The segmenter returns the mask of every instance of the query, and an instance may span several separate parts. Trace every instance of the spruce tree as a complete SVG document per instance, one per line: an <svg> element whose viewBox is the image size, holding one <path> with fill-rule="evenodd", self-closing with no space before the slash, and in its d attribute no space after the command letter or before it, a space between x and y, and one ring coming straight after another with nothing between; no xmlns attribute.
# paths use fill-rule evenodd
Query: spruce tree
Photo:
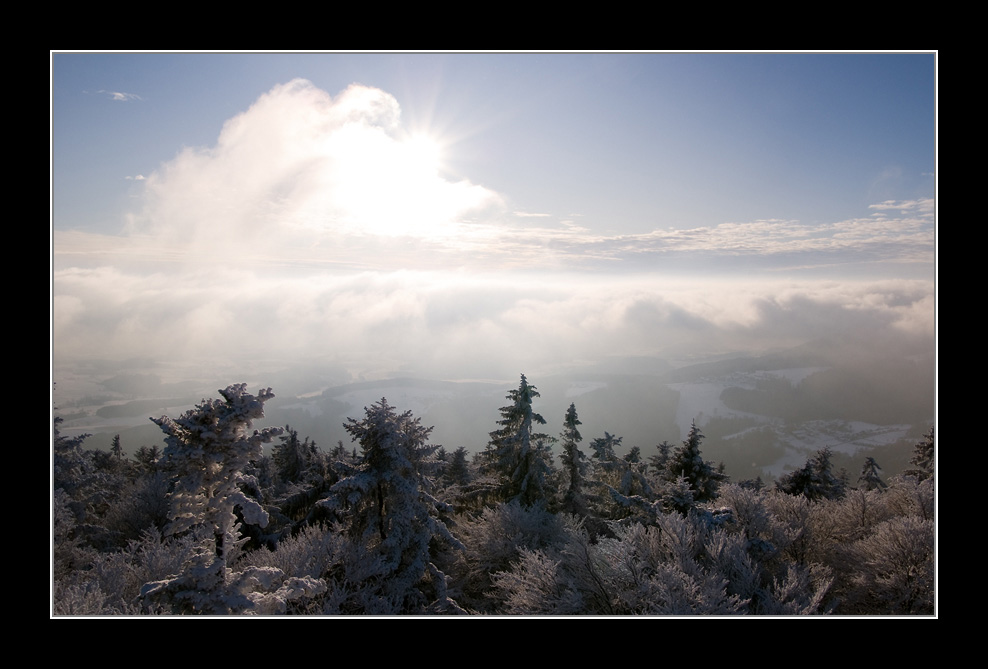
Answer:
<svg viewBox="0 0 988 669"><path fill-rule="evenodd" d="M935 450L934 429L931 425L929 432L925 435L924 439L916 444L913 456L910 461L915 467L904 471L904 475L915 477L917 480L922 481L934 476L935 466Z"/></svg>
<svg viewBox="0 0 988 669"><path fill-rule="evenodd" d="M348 534L376 565L382 595L398 605L400 613L420 613L431 604L438 611L455 605L445 596L446 576L431 562L430 543L437 538L456 548L463 548L440 518L439 512L452 510L432 495L432 471L435 465L435 451L440 447L427 444L432 428L423 426L409 411L400 414L383 398L365 410L365 417L360 421L349 417L344 429L361 445L362 461L330 489L330 496L320 504L335 515L345 527Z"/></svg>
<svg viewBox="0 0 988 669"><path fill-rule="evenodd" d="M807 460L803 467L779 478L775 486L780 490L790 495L802 495L811 500L826 499L839 499L843 497L847 486L846 475L842 473L834 474L832 470L832 452L829 447L825 447Z"/></svg>
<svg viewBox="0 0 988 669"><path fill-rule="evenodd" d="M512 403L501 408L500 428L490 433L490 442L484 454L484 469L498 477L496 496L501 501L517 501L526 507L546 499L548 479L551 473L551 455L549 448L554 439L549 435L533 431L536 425L545 425L545 419L533 410L533 399L540 396L535 386L529 385L523 373L518 389L510 391L506 396Z"/></svg>
<svg viewBox="0 0 988 669"><path fill-rule="evenodd" d="M174 490L170 494L169 533L173 534L203 526L214 536L216 560L225 563L227 549L237 541L235 508L239 508L248 523L265 526L268 515L259 504L245 495L240 488L249 462L261 458L262 445L281 433L281 427L250 432L252 421L262 417L264 403L275 396L270 388L261 390L257 396L246 393L246 384L236 384L219 391L223 399L205 400L175 420L165 416L150 419L166 433L163 457L166 467L176 478Z"/></svg>
<svg viewBox="0 0 988 669"><path fill-rule="evenodd" d="M574 405L572 402L564 417L564 426L560 437L562 441L562 450L561 461L568 481L562 504L562 510L577 514L585 515L587 511L583 488L583 483L587 467L586 458L578 445L582 438L577 426L581 425Z"/></svg>
<svg viewBox="0 0 988 669"><path fill-rule="evenodd" d="M703 460L700 449L700 445L704 436L693 420L687 438L680 447L675 450L670 459L667 468L672 481L681 476L687 481L693 493L693 499L697 502L705 502L716 498L719 484L727 479L726 475L713 466L711 462Z"/></svg>
<svg viewBox="0 0 988 669"><path fill-rule="evenodd" d="M884 489L888 486L881 478L879 473L881 468L873 457L868 457L863 466L861 474L858 479L862 486L866 490L880 490Z"/></svg>

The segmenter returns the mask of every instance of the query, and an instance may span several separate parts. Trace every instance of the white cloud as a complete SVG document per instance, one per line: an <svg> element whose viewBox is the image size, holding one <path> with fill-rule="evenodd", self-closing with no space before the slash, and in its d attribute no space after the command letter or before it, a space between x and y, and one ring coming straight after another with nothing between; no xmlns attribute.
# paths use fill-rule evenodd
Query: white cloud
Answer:
<svg viewBox="0 0 988 669"><path fill-rule="evenodd" d="M801 282L664 279L654 276L491 274L435 272L377 272L333 273L297 271L278 273L212 268L203 272L156 273L141 277L114 268L60 270L55 273L54 348L61 360L142 357L180 362L196 359L242 364L249 360L340 361L359 373L510 378L521 370L545 371L615 355L673 355L761 350L791 346L822 337L887 337L933 339L933 286L921 281L849 282Z"/></svg>
<svg viewBox="0 0 988 669"><path fill-rule="evenodd" d="M440 177L435 161L422 151L422 140L403 135L400 107L394 97L378 89L352 85L335 98L304 80L295 80L268 91L245 112L226 122L214 147L188 148L147 178L145 209L132 217L130 231L151 234L165 244L183 244L198 262L205 252L217 261L261 247L268 254L290 256L296 249L326 244L337 246L345 238L367 235L439 238L449 234L465 214L499 202L496 193L465 181L451 182Z"/></svg>
<svg viewBox="0 0 988 669"><path fill-rule="evenodd" d="M923 198L925 199L898 201L890 200L875 204L869 205L869 208L880 211L892 210L896 210L903 213L910 212L914 212L926 216L932 216L934 209L934 200L930 198Z"/></svg>
<svg viewBox="0 0 988 669"><path fill-rule="evenodd" d="M98 92L107 96L114 101L121 101L144 100L141 96L136 94L116 91L100 90Z"/></svg>

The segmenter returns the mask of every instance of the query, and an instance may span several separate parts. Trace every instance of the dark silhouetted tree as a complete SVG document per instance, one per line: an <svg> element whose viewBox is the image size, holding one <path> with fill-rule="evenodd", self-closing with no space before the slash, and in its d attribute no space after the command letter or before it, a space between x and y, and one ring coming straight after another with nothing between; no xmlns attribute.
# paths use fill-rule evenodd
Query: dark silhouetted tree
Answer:
<svg viewBox="0 0 988 669"><path fill-rule="evenodd" d="M884 489L888 486L881 478L880 474L881 468L873 457L868 457L863 465L861 474L858 480L865 490L879 490Z"/></svg>

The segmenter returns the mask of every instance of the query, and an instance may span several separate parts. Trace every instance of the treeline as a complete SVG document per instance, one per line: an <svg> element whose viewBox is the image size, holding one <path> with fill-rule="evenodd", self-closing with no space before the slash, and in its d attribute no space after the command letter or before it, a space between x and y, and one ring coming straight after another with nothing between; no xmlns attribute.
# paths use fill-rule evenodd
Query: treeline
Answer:
<svg viewBox="0 0 988 669"><path fill-rule="evenodd" d="M569 405L559 435L545 433L546 420L533 409L539 391L522 376L518 388L510 391L485 450L471 458L463 447L447 450L429 442L431 428L382 399L344 425L353 443L339 443L328 453L290 427L251 430L273 392L248 393L244 385L233 385L177 418L153 418L165 435L165 448L141 446L134 459L125 457L118 438L110 451L84 449L85 437L61 437L55 418L53 513L53 613L57 615L168 614L536 614L653 615L934 614L934 431L915 447L912 470L886 482L876 461L867 458L856 482L833 470L826 448L769 488L758 479L732 483L723 468L702 458L703 434L694 423L682 444L663 443L646 455L636 446L619 458L620 437L605 432L584 444L576 405Z"/></svg>

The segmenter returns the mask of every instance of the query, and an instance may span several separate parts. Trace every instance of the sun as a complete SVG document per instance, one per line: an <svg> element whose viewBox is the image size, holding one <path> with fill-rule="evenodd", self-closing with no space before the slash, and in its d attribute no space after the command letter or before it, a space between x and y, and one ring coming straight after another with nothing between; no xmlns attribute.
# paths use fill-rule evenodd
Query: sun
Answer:
<svg viewBox="0 0 988 669"><path fill-rule="evenodd" d="M438 176L441 167L442 149L440 142L427 134L419 133L409 137L401 142L401 151L408 162L411 169Z"/></svg>
<svg viewBox="0 0 988 669"><path fill-rule="evenodd" d="M465 231L463 221L466 214L480 210L496 199L492 191L451 175L444 161L450 145L439 136L427 131L393 133L381 128L349 123L340 128L329 137L323 152L327 159L321 162L326 168L322 173L319 205L324 202L332 212L335 229L357 236L399 237L450 243Z"/></svg>
<svg viewBox="0 0 988 669"><path fill-rule="evenodd" d="M361 176L359 183L352 183L347 195L353 205L351 212L360 219L360 226L365 232L385 236L405 236L421 238L445 237L453 233L459 215L477 205L472 201L479 195L462 183L449 181L443 175L443 142L428 133L416 133L400 139L395 138L378 147L380 151L367 165L368 169L360 170Z"/></svg>

